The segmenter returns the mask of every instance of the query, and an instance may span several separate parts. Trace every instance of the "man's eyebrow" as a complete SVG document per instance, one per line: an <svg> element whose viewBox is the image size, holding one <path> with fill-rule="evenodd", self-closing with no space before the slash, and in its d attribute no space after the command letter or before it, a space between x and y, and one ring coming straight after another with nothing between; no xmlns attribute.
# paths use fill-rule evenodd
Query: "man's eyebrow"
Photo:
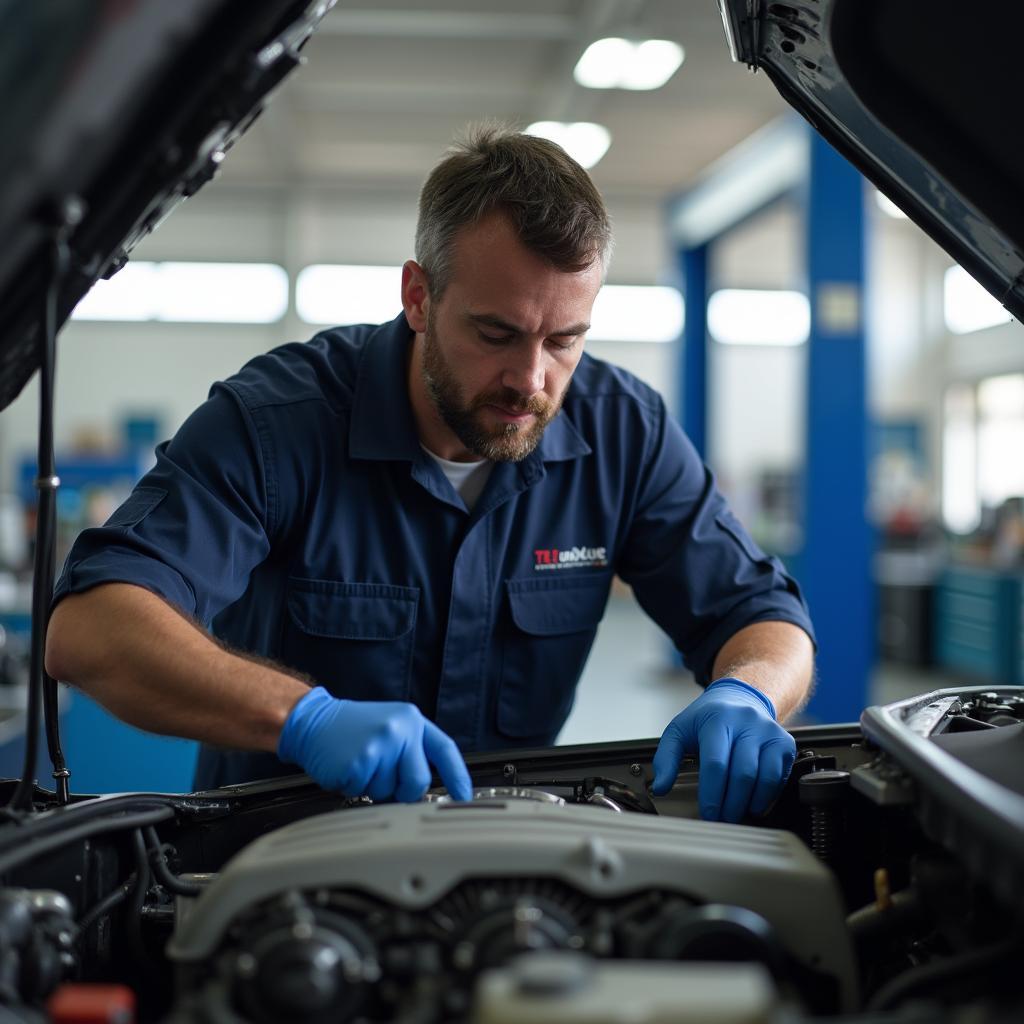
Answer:
<svg viewBox="0 0 1024 1024"><path fill-rule="evenodd" d="M480 314L470 313L466 315L470 321L480 325L489 326L516 335L521 335L528 333L521 327L492 314ZM568 327L551 333L550 337L571 337L584 334L590 329L590 324L586 322L579 322Z"/></svg>
<svg viewBox="0 0 1024 1024"><path fill-rule="evenodd" d="M570 337L585 334L590 328L590 323L581 321L562 330L552 332L551 337Z"/></svg>

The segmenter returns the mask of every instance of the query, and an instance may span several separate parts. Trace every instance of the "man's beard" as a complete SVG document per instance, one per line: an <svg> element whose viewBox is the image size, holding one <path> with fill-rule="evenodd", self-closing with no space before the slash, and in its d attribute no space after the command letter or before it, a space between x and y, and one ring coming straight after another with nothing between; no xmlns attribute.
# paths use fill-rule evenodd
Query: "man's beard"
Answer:
<svg viewBox="0 0 1024 1024"><path fill-rule="evenodd" d="M467 403L453 371L441 351L432 316L428 316L423 350L423 379L427 392L445 423L468 450L484 458L495 461L520 461L530 454L537 446L547 425L560 410L565 391L554 402L540 394L526 399L512 388L479 394ZM511 413L532 413L534 418L527 426L508 422L492 427L485 426L482 409L489 405L496 405Z"/></svg>

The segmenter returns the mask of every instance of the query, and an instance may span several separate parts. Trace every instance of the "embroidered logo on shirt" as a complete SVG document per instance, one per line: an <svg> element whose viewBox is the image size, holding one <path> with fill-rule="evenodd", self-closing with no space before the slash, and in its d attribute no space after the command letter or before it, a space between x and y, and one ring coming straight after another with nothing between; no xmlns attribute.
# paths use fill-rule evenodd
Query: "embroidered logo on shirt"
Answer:
<svg viewBox="0 0 1024 1024"><path fill-rule="evenodd" d="M538 549L534 550L535 560L534 571L548 571L581 568L603 567L608 564L606 547L577 547L569 549Z"/></svg>

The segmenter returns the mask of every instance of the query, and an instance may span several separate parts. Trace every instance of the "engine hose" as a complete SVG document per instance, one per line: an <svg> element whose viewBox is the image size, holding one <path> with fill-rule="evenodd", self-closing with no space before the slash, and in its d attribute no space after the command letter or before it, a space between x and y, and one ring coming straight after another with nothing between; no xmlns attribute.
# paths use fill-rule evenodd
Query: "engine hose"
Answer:
<svg viewBox="0 0 1024 1024"><path fill-rule="evenodd" d="M78 923L80 937L98 921L122 903L136 886L137 875L134 871L119 887L101 899L82 916Z"/></svg>
<svg viewBox="0 0 1024 1024"><path fill-rule="evenodd" d="M70 826L63 831L41 836L26 835L19 829L15 834L21 838L21 846L0 854L0 876L25 863L41 857L55 850L101 834L151 825L175 816L171 806L157 806L150 810L133 813L112 814L108 817L86 821L74 826Z"/></svg>
<svg viewBox="0 0 1024 1024"><path fill-rule="evenodd" d="M127 925L132 948L141 959L145 948L143 942L141 925L143 908L152 877L149 865L146 848L141 829L137 827L132 834L132 844L136 861L136 873L137 879L127 917Z"/></svg>
<svg viewBox="0 0 1024 1024"><path fill-rule="evenodd" d="M172 873L166 861L164 851L165 847L161 843L154 827L148 826L144 830L148 846L149 862L152 868L156 881L170 892L176 895L195 897L203 891L203 886L196 883L185 881Z"/></svg>
<svg viewBox="0 0 1024 1024"><path fill-rule="evenodd" d="M902 1000L912 996L920 989L935 986L941 988L943 983L956 980L981 968L994 966L1019 954L1021 947L1020 937L1016 937L980 949L941 959L907 971L888 982L875 992L864 1008L869 1012L889 1009Z"/></svg>

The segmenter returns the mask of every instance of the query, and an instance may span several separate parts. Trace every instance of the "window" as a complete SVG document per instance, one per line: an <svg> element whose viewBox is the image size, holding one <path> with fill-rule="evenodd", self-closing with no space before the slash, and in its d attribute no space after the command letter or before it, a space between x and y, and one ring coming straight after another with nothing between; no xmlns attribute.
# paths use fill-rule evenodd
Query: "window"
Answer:
<svg viewBox="0 0 1024 1024"><path fill-rule="evenodd" d="M393 319L401 307L401 267L320 264L306 267L299 273L296 286L296 308L301 319L314 324L378 323ZM596 341L646 342L663 343L678 340L683 327L684 309L682 296L677 289L664 286L634 286L606 285L601 289L594 306L589 338Z"/></svg>
<svg viewBox="0 0 1024 1024"><path fill-rule="evenodd" d="M707 308L708 329L712 338L721 344L740 345L796 346L807 342L810 326L810 312L807 297L800 292L780 290L724 289L711 294Z"/></svg>
<svg viewBox="0 0 1024 1024"><path fill-rule="evenodd" d="M954 265L945 272L943 288L944 318L949 331L956 334L964 334L1010 322L1011 317L1001 304L959 266Z"/></svg>
<svg viewBox="0 0 1024 1024"><path fill-rule="evenodd" d="M393 266L317 264L305 267L298 275L296 283L296 310L300 318L311 324L336 324L379 323L393 320L401 308L401 267Z"/></svg>
<svg viewBox="0 0 1024 1024"><path fill-rule="evenodd" d="M947 391L944 405L942 515L947 528L957 533L968 534L981 524L983 510L997 508L1010 498L1024 495L1024 374L1009 374L984 379L976 385L956 385Z"/></svg>
<svg viewBox="0 0 1024 1024"><path fill-rule="evenodd" d="M976 414L974 387L959 385L950 388L945 394L942 455L942 513L945 526L953 532L963 534L971 533L980 523L980 507L977 490Z"/></svg>
<svg viewBox="0 0 1024 1024"><path fill-rule="evenodd" d="M284 316L288 307L288 275L282 267L272 264L247 263L161 262L130 262L109 281L99 281L79 303L72 315L74 320L245 323L274 323Z"/></svg>
<svg viewBox="0 0 1024 1024"><path fill-rule="evenodd" d="M588 338L595 341L651 342L662 343L675 341L680 337L684 323L684 308L683 297L677 289L665 286L639 286L605 285L599 293L594 306Z"/></svg>

